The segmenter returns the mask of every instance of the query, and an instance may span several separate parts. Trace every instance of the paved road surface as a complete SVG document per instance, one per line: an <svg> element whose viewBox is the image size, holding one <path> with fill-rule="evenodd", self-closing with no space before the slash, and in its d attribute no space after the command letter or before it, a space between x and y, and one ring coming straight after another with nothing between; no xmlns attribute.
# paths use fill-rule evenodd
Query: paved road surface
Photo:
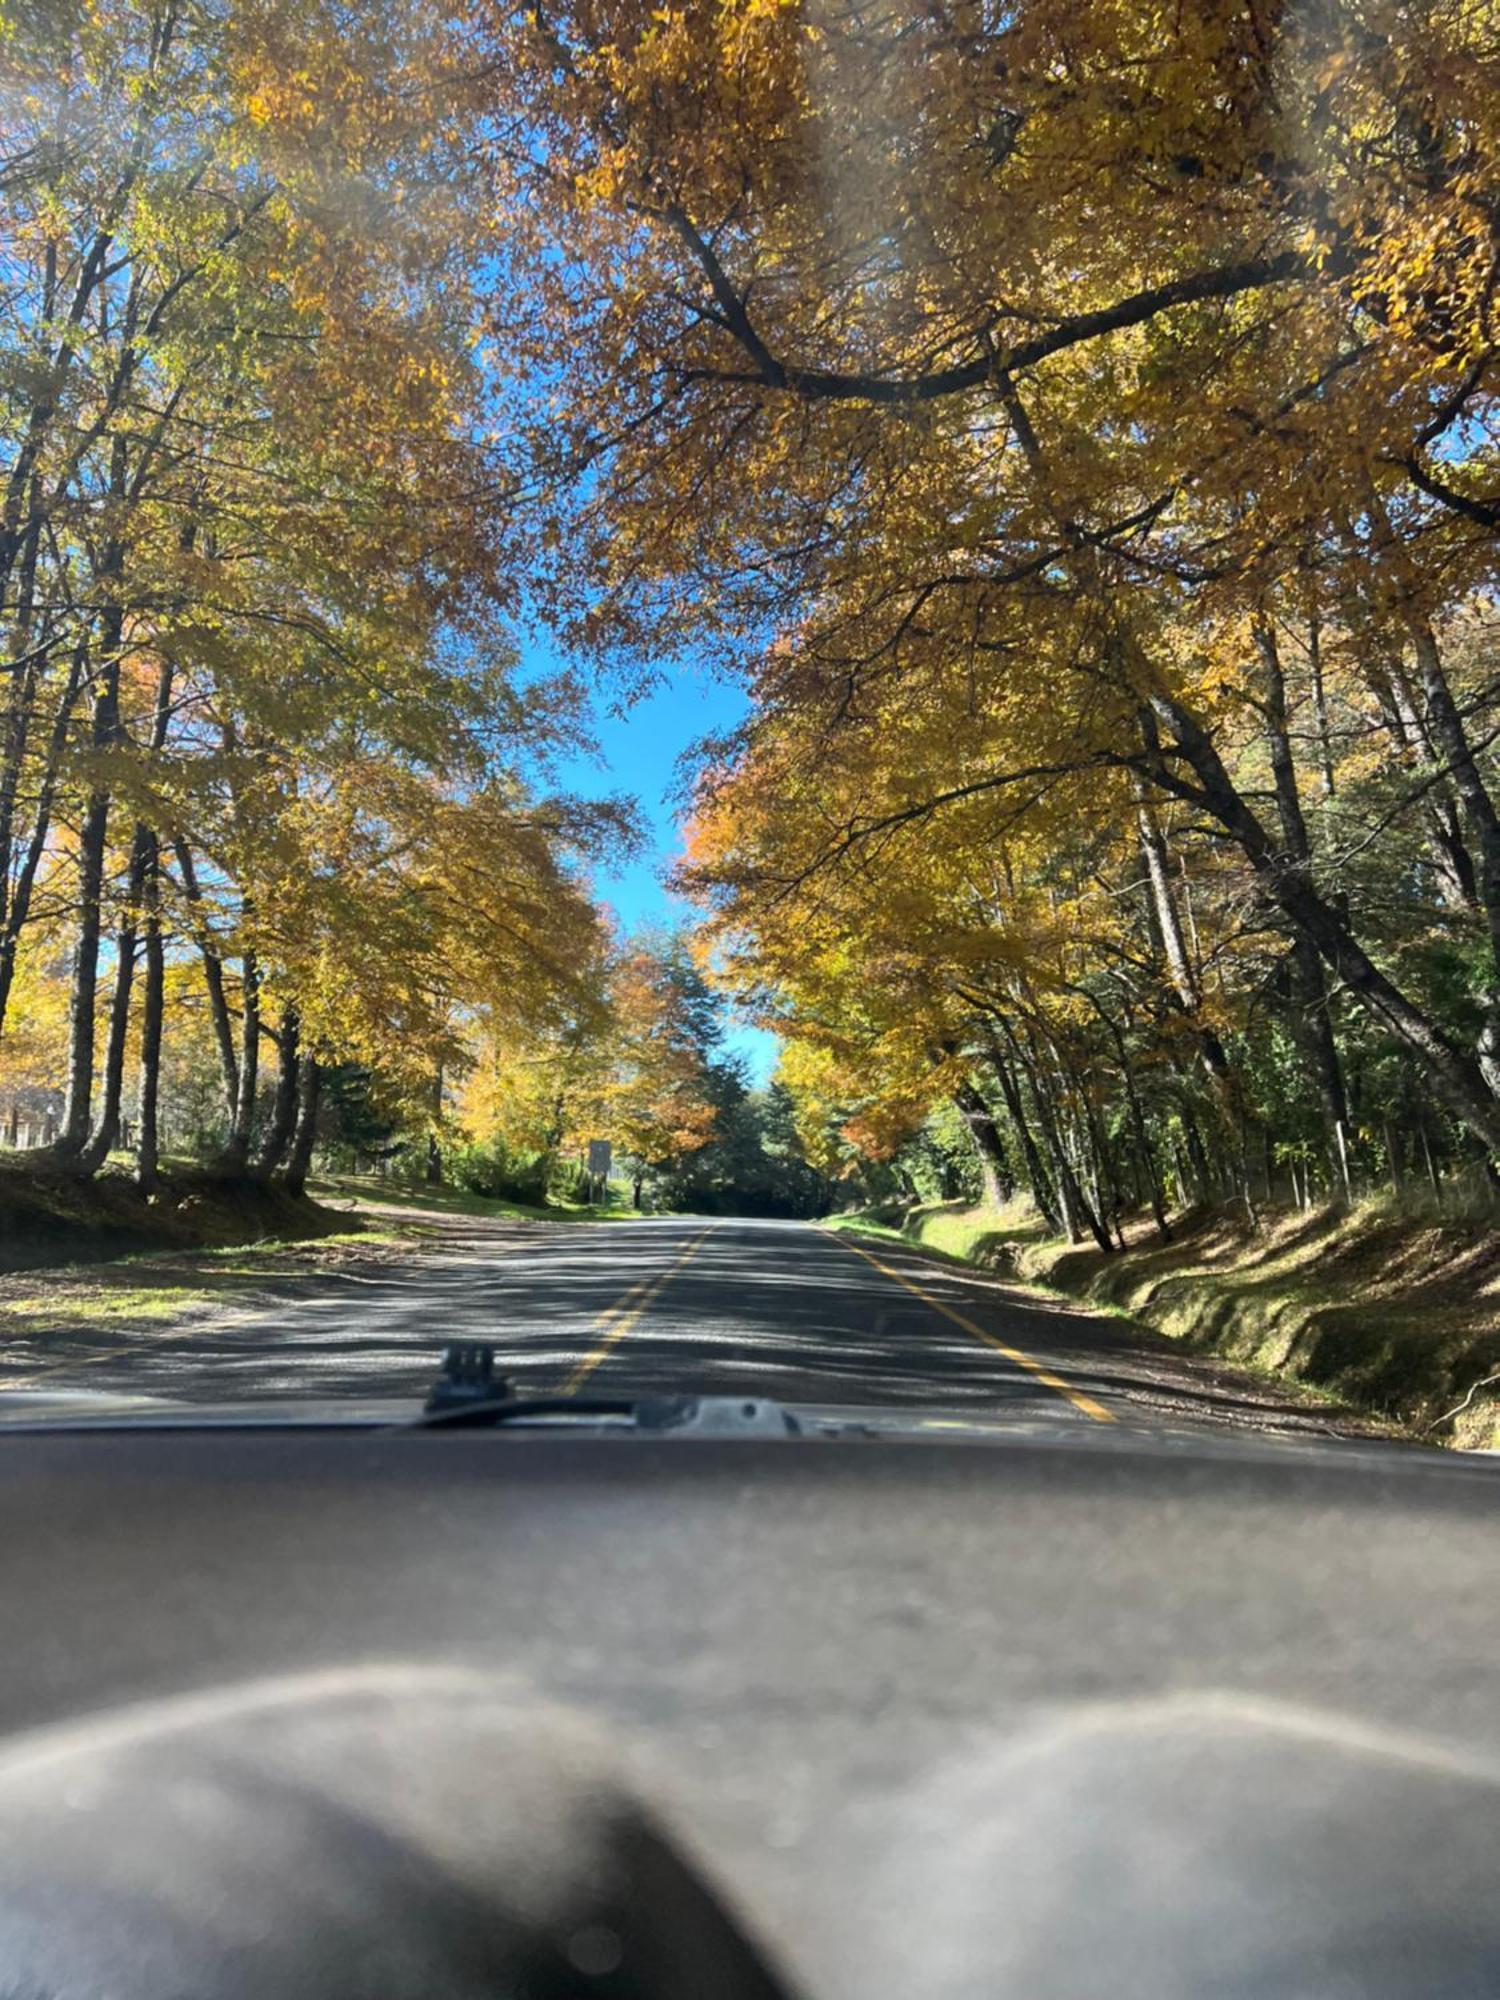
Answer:
<svg viewBox="0 0 1500 2000"><path fill-rule="evenodd" d="M422 1397L446 1340L492 1340L518 1388L528 1393L673 1390L771 1395L791 1402L932 1406L1089 1425L1124 1419L1222 1424L1327 1436L1330 1413L1222 1366L1198 1361L1114 1318L1067 1305L876 1242L858 1248L851 1239L808 1224L671 1217L617 1223L537 1225L446 1218L441 1242L428 1254L258 1288L255 1303L191 1316L170 1332L105 1335L89 1328L5 1345L0 1387L144 1393L215 1402L333 1395Z"/></svg>

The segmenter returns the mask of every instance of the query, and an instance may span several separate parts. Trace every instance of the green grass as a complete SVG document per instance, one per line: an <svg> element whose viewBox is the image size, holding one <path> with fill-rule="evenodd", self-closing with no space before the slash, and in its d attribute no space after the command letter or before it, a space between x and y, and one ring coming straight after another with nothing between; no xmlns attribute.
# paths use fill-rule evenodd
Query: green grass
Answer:
<svg viewBox="0 0 1500 2000"><path fill-rule="evenodd" d="M75 1329L83 1325L107 1330L112 1327L173 1321L189 1309L214 1302L215 1294L198 1286L166 1284L159 1286L130 1286L90 1287L82 1297L71 1287L0 1300L0 1328L25 1335Z"/></svg>
<svg viewBox="0 0 1500 2000"><path fill-rule="evenodd" d="M830 1227L881 1237L932 1253L945 1260L991 1271L1013 1271L1020 1250L1041 1240L1042 1230L1033 1212L1017 1204L1001 1210L969 1207L959 1202L914 1208L897 1227L874 1210L830 1218Z"/></svg>
<svg viewBox="0 0 1500 2000"><path fill-rule="evenodd" d="M350 1197L369 1203L420 1212L511 1219L556 1221L638 1219L643 1215L622 1198L594 1206L569 1202L540 1205L487 1197L449 1185L411 1184L360 1176L323 1176L309 1183L309 1192L316 1197Z"/></svg>
<svg viewBox="0 0 1500 2000"><path fill-rule="evenodd" d="M288 1237L271 1237L240 1245L215 1246L198 1253L207 1262L245 1257L261 1257L301 1250L307 1247L306 1240ZM364 1228L350 1231L329 1233L314 1239L317 1248L322 1249L355 1246L363 1247L398 1244L405 1240L399 1231Z"/></svg>

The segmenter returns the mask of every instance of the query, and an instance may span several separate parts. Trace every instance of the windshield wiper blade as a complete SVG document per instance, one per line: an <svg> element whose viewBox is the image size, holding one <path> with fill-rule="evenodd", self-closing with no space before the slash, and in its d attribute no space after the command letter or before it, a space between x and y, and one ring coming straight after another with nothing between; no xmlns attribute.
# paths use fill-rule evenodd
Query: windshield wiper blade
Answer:
<svg viewBox="0 0 1500 2000"><path fill-rule="evenodd" d="M486 1427L556 1416L572 1416L580 1419L619 1418L638 1421L643 1406L641 1400L613 1397L582 1397L561 1395L518 1397L504 1393L490 1397L435 1404L432 1396L413 1424L417 1428Z"/></svg>

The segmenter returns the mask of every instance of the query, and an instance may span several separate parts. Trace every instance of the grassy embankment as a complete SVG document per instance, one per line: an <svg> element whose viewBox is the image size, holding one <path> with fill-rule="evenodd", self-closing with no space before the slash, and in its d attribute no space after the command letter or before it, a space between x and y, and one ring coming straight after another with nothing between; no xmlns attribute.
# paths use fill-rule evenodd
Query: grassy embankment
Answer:
<svg viewBox="0 0 1500 2000"><path fill-rule="evenodd" d="M364 1176L315 1177L303 1198L251 1179L228 1181L184 1162L165 1169L158 1193L147 1198L132 1179L127 1161L90 1179L38 1172L27 1155L0 1155L0 1271L104 1260L138 1252L208 1248L321 1238L363 1227L349 1215L351 1206L379 1208L381 1229L423 1236L422 1216L466 1216L555 1221L626 1218L634 1215L621 1190L605 1205L563 1203L542 1207L482 1197L448 1186L416 1186Z"/></svg>
<svg viewBox="0 0 1500 2000"><path fill-rule="evenodd" d="M87 1327L126 1336L180 1324L220 1307L294 1293L303 1281L342 1272L369 1273L436 1244L460 1217L512 1223L622 1218L634 1214L621 1200L607 1206L542 1208L487 1199L448 1187L412 1187L360 1177L314 1179L305 1198L250 1181L228 1182L183 1165L166 1172L158 1196L148 1201L122 1166L88 1181L37 1174L28 1161L0 1158L0 1347Z"/></svg>
<svg viewBox="0 0 1500 2000"><path fill-rule="evenodd" d="M838 1226L889 1237L1127 1315L1199 1352L1212 1355L1396 1421L1412 1435L1470 1448L1500 1447L1500 1378L1500 1351L1500 1236L1492 1223L1407 1213L1390 1202L1358 1204L1351 1212L1271 1212L1254 1231L1242 1215L1213 1211L1175 1218L1172 1243L1162 1245L1148 1222L1126 1229L1127 1251L1112 1256L1046 1236L1031 1212L944 1205L915 1209L903 1219L868 1215L838 1218Z"/></svg>
<svg viewBox="0 0 1500 2000"><path fill-rule="evenodd" d="M430 1213L547 1221L639 1219L645 1211L636 1210L626 1197L623 1183L611 1183L611 1200L600 1205L560 1201L539 1205L482 1196L457 1187L383 1180L373 1176L322 1176L309 1183L314 1194L323 1200L353 1201L413 1214Z"/></svg>

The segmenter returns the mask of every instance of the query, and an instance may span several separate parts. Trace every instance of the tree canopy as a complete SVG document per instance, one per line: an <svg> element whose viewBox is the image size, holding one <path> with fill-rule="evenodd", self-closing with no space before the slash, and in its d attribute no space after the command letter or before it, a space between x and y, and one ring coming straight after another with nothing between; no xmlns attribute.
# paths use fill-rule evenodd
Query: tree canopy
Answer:
<svg viewBox="0 0 1500 2000"><path fill-rule="evenodd" d="M227 1160L286 1158L322 1062L377 1066L441 1124L448 1088L540 1148L608 1116L653 1171L734 1122L681 955L616 940L587 891L589 858L629 836L623 807L547 795L546 757L579 728L580 687L517 672L516 615L537 615L627 693L690 653L747 685L749 720L702 757L683 883L704 908L695 977L730 987L786 1040L780 1120L821 1168L887 1159L938 1105L996 1188L1024 1181L1047 1216L1108 1244L1127 1205L1299 1189L1488 1167L1500 1146L1500 799L1495 763L1500 40L1481 0L1211 0L1208 5L769 0L587 0L466 12L142 0L123 6L18 5L7 20L0 579L7 659L0 759L0 1045L67 1070L57 1153L86 1168L114 1143L127 1054L152 1071L167 1009L220 1068ZM279 1052L273 1104L257 1077L262 1040Z"/></svg>
<svg viewBox="0 0 1500 2000"><path fill-rule="evenodd" d="M785 1032L855 1072L853 1127L879 1140L934 1093L979 1092L1046 1173L1045 1199L1104 1238L1124 1180L1192 1189L1313 1156L1337 1189L1355 1166L1401 1170L1413 1096L1435 1106L1428 1147L1500 1146L1500 832L1493 777L1497 48L1491 11L1455 0L1346 0L1292 10L1248 0L1194 9L1025 0L1018 6L567 6L493 24L508 49L491 152L497 203L517 224L496 283L492 319L527 369L559 351L535 462L552 474L537 545L564 549L554 590L580 641L625 660L692 641L749 676L754 715L704 772L691 872L738 980Z"/></svg>

